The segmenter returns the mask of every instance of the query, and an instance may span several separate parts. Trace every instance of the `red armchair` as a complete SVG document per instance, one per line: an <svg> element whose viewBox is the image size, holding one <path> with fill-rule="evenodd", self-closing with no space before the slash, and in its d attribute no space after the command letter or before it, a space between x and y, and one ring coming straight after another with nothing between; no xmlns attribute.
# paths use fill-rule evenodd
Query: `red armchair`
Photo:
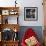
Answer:
<svg viewBox="0 0 46 46"><path fill-rule="evenodd" d="M40 42L38 41L36 37L37 37L36 33L33 31L34 30L30 28L28 29L27 30L25 33L23 38L22 39L21 45L23 46L27 46L26 42L24 41L27 39L32 38L32 36L35 37L37 42L34 46L41 46ZM28 43L28 42L27 41L27 43ZM30 44L30 46L31 46L31 45Z"/></svg>

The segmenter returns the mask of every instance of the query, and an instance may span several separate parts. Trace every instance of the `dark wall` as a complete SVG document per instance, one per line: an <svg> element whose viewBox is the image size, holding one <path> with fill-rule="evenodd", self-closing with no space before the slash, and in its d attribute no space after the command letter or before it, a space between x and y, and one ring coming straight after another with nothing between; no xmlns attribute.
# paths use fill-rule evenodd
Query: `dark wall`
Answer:
<svg viewBox="0 0 46 46"><path fill-rule="evenodd" d="M20 41L21 41L25 32L28 28L32 28L37 34L38 38L40 42L43 42L43 33L42 26L21 26L20 29L19 33L19 37Z"/></svg>

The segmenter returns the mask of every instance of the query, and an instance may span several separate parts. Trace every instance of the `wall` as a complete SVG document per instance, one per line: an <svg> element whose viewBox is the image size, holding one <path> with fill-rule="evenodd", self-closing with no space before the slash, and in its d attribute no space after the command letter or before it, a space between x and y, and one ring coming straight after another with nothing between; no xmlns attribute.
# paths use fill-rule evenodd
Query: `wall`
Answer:
<svg viewBox="0 0 46 46"><path fill-rule="evenodd" d="M18 4L16 5L20 7L19 14L20 15L19 18L19 22L20 26L43 26L44 22L43 24L44 15L43 17L43 11L42 0L20 0L22 1L18 0L17 1ZM36 21L24 21L24 7L38 7L38 20ZM8 0L10 1L6 0L0 0L0 6L4 7L5 5L5 7L9 6L7 7L11 6L15 6L15 5L14 1L16 0Z"/></svg>
<svg viewBox="0 0 46 46"><path fill-rule="evenodd" d="M46 28L46 0L43 1L44 13L44 25Z"/></svg>
<svg viewBox="0 0 46 46"><path fill-rule="evenodd" d="M45 2L43 2L44 10L44 38L45 40L44 39L45 43L44 41L45 45L46 46L46 0L42 0Z"/></svg>
<svg viewBox="0 0 46 46"><path fill-rule="evenodd" d="M43 17L43 11L42 0L23 0L25 1L22 0L17 2L20 2L21 8L20 9L20 13L19 24L22 26L43 26L43 19L44 15ZM24 21L24 7L38 7L38 21ZM20 20L20 18L21 18L21 19Z"/></svg>

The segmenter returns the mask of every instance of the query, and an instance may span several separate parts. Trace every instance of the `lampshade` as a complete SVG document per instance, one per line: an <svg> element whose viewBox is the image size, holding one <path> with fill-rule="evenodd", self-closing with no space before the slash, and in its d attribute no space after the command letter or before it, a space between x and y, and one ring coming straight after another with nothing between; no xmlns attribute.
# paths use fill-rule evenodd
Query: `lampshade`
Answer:
<svg viewBox="0 0 46 46"><path fill-rule="evenodd" d="M14 32L17 32L17 29L15 27Z"/></svg>

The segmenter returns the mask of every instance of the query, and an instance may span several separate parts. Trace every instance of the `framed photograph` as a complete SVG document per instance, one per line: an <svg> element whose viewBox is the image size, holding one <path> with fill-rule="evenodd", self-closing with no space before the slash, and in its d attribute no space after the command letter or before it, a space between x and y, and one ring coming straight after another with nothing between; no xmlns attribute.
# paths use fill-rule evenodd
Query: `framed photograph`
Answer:
<svg viewBox="0 0 46 46"><path fill-rule="evenodd" d="M9 13L11 15L16 15L18 12L15 10L10 10Z"/></svg>
<svg viewBox="0 0 46 46"><path fill-rule="evenodd" d="M24 7L24 20L29 21L34 21L38 20L38 8L36 7Z"/></svg>
<svg viewBox="0 0 46 46"><path fill-rule="evenodd" d="M2 10L2 15L9 15L9 10Z"/></svg>

